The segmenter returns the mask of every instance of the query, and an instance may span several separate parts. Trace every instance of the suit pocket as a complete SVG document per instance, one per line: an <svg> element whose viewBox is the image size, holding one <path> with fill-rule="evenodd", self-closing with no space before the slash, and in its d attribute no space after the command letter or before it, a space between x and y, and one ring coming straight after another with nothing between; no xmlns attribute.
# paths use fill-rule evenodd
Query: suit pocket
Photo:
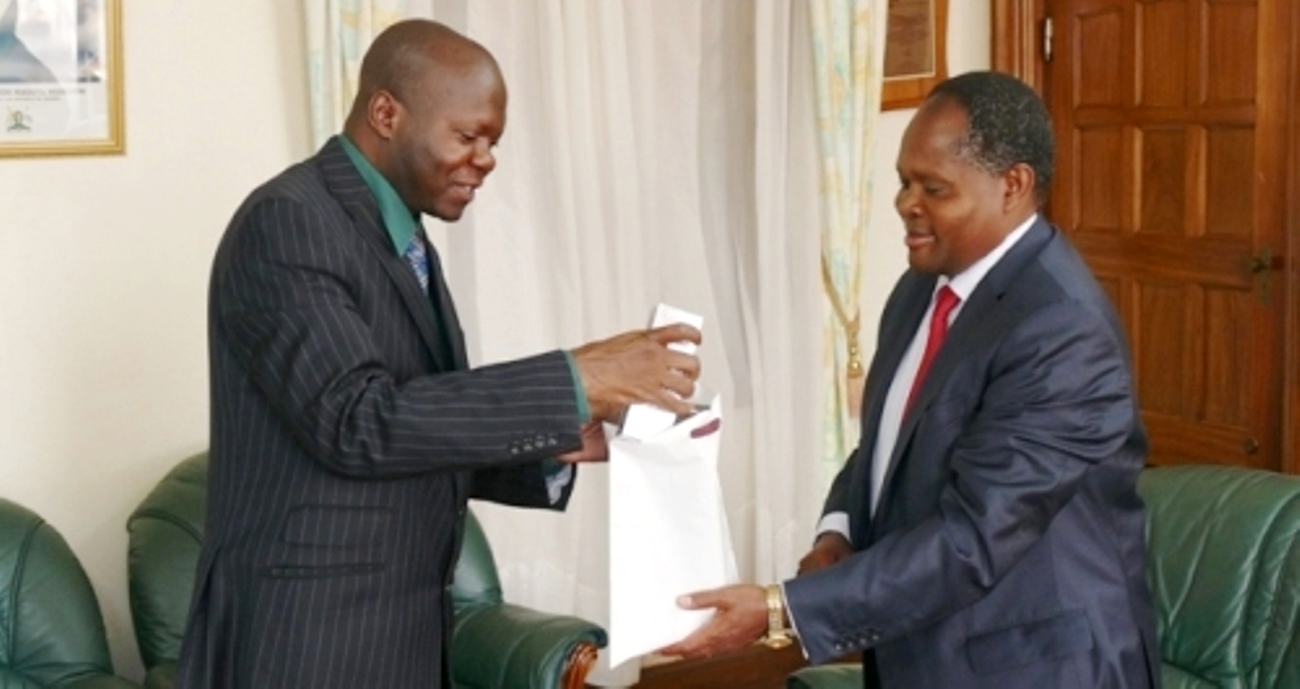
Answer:
<svg viewBox="0 0 1300 689"><path fill-rule="evenodd" d="M268 552L260 567L261 574L273 578L305 579L363 575L383 570L385 543L394 518L387 507L328 505L301 505L288 512L280 531L279 543Z"/></svg>
<svg viewBox="0 0 1300 689"><path fill-rule="evenodd" d="M973 670L978 674L988 674L1042 662L1059 660L1093 647L1093 639L1085 610L1076 610L1053 617L1014 627L972 636L967 642L967 651Z"/></svg>

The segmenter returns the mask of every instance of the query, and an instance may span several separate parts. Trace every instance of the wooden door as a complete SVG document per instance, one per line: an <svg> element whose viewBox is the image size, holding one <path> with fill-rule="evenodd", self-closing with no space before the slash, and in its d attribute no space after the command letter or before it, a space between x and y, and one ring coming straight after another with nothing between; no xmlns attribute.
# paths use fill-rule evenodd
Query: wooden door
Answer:
<svg viewBox="0 0 1300 689"><path fill-rule="evenodd" d="M1056 124L1058 157L1049 215L1069 233L1117 305L1133 347L1139 400L1152 441L1152 464L1223 463L1274 469L1284 469L1284 382L1297 356L1284 345L1288 289L1287 183L1292 59L1291 0L1049 0L1044 8L1051 21L1051 59L1046 62L1043 87Z"/></svg>

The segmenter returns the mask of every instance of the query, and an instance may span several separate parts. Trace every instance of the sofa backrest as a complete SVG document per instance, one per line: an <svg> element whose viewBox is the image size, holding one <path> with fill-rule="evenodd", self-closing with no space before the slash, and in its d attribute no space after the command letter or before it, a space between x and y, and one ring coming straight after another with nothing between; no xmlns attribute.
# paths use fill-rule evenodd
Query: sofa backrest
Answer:
<svg viewBox="0 0 1300 689"><path fill-rule="evenodd" d="M130 607L139 650L146 668L178 659L193 590L203 533L206 508L207 456L206 452L186 458L165 475L128 518L128 574Z"/></svg>
<svg viewBox="0 0 1300 689"><path fill-rule="evenodd" d="M129 544L128 561L130 605L140 652L146 668L178 660L193 591L205 520L208 454L203 452L183 460L159 482L128 519ZM473 513L468 512L464 540L452 590L453 605L457 611L467 605L501 603L502 597L494 557L484 534Z"/></svg>
<svg viewBox="0 0 1300 689"><path fill-rule="evenodd" d="M8 500L0 499L0 686L21 689L53 686L83 678L113 673L102 616L92 587L81 565L60 534L33 512Z"/></svg>
<svg viewBox="0 0 1300 689"><path fill-rule="evenodd" d="M1257 689L1300 688L1300 535L1300 477L1226 466L1189 466L1149 469L1139 478L1139 492L1147 503L1148 575L1156 608L1166 689L1236 686Z"/></svg>

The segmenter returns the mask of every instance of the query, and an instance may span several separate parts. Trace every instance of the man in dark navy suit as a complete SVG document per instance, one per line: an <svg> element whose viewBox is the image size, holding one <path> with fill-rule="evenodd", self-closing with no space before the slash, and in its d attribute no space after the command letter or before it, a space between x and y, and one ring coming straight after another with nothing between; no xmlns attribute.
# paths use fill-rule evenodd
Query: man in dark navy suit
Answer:
<svg viewBox="0 0 1300 689"><path fill-rule="evenodd" d="M394 25L378 36L363 61L358 94L342 135L252 193L235 215L217 252L211 280L209 326L212 393L212 430L207 528L179 673L182 688L381 688L449 687L446 649L453 616L446 592L459 550L467 500L475 496L518 505L563 509L572 489L576 463L607 457L600 421L616 419L629 402L649 402L683 413L699 370L698 359L666 348L673 341L699 342L699 331L682 325L629 334L474 370L467 365L463 335L437 259L419 223L420 214L457 221L495 165L494 149L506 126L506 90L497 63L482 46L437 23L415 19Z"/></svg>
<svg viewBox="0 0 1300 689"><path fill-rule="evenodd" d="M683 597L684 607L717 609L709 625L665 651L697 657L739 647L766 632L775 644L785 623L791 624L811 662L819 663L863 651L865 686L895 688L1081 689L1151 687L1158 683L1154 616L1144 574L1144 513L1134 485L1147 456L1125 337L1107 297L1064 236L1038 215L1052 175L1053 139L1049 115L1034 91L1010 76L984 71L958 76L936 86L906 129L897 163L900 185L895 204L905 224L909 266L886 303L864 397L861 442L830 488L818 539L794 579L766 588L746 584Z"/></svg>

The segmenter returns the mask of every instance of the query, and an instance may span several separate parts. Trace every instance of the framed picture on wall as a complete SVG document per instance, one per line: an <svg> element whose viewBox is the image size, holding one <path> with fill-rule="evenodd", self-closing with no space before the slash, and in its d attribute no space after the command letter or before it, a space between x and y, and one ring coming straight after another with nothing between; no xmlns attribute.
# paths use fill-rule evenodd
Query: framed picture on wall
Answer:
<svg viewBox="0 0 1300 689"><path fill-rule="evenodd" d="M888 0L882 105L885 110L917 106L933 86L946 78L947 0Z"/></svg>
<svg viewBox="0 0 1300 689"><path fill-rule="evenodd" d="M0 0L0 156L22 156L112 154L124 152L120 0Z"/></svg>

